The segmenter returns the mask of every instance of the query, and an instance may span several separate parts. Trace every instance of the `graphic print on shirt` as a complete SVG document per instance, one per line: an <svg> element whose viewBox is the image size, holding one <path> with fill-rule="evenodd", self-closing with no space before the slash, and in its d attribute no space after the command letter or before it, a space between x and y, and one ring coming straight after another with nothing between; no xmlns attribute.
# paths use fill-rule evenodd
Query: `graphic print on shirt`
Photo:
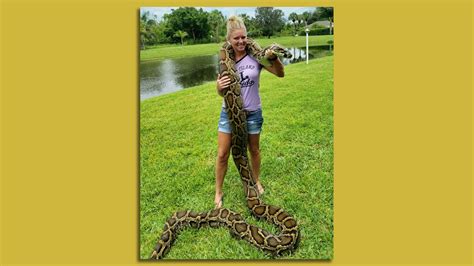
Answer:
<svg viewBox="0 0 474 266"><path fill-rule="evenodd" d="M250 87L255 84L255 81L251 79L250 79L249 75L245 75L245 78L244 75L244 70L249 69L253 69L256 67L253 65L242 65L244 66L239 66L238 70L240 74L240 84L241 88L248 87Z"/></svg>
<svg viewBox="0 0 474 266"><path fill-rule="evenodd" d="M261 102L259 92L259 88L260 74L262 67L253 57L246 55L241 59L237 61L235 66L239 76L240 80L239 82L241 86L241 95L243 102L243 108L249 111L253 111L261 108ZM225 108L225 102L223 98L222 108Z"/></svg>

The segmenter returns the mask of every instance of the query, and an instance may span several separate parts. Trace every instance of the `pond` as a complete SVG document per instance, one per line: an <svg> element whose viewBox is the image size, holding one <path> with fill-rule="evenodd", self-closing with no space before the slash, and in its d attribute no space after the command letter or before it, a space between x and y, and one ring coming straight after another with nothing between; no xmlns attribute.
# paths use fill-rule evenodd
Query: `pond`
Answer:
<svg viewBox="0 0 474 266"><path fill-rule="evenodd" d="M218 71L218 55L213 55L152 61L140 62L140 100L142 100L161 95L177 91L205 83L211 81L216 80ZM319 58L333 54L333 45L326 45L324 46L315 46L309 47L309 59ZM306 60L306 47L290 47L289 49L293 55L293 59L284 59L282 64L286 65Z"/></svg>

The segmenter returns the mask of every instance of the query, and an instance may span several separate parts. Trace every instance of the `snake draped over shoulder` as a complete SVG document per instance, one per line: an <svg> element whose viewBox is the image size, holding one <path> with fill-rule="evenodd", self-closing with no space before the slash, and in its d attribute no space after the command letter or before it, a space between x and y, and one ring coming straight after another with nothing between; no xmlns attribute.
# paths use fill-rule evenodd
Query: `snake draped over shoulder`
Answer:
<svg viewBox="0 0 474 266"><path fill-rule="evenodd" d="M281 233L275 235L254 225L248 224L241 215L227 208L219 208L204 212L197 212L189 210L175 212L166 222L162 234L151 255L151 259L162 259L170 249L180 230L189 227L199 228L203 226L217 227L226 226L234 237L245 240L260 249L276 256L295 249L299 241L299 230L296 220L287 212L279 207L264 203L258 192L249 163L247 151L248 135L246 121L247 114L243 107L239 75L235 68L235 53L230 43L225 42L220 50L219 57L219 72L221 76L226 75L230 77L231 82L228 88L224 88L223 95L229 119L232 127L231 152L233 159L241 178L248 208L255 217L265 219L279 228ZM248 38L246 49L248 53L265 66L272 64L265 56L266 50L271 50L276 55L291 58L291 54L285 49L277 44L273 44L263 49L252 39Z"/></svg>

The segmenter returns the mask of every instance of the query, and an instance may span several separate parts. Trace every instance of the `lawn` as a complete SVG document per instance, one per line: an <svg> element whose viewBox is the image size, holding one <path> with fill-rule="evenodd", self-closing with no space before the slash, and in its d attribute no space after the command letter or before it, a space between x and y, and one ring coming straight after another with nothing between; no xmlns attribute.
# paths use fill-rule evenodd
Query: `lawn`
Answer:
<svg viewBox="0 0 474 266"><path fill-rule="evenodd" d="M217 53L222 43L210 43L208 44L186 45L183 46L179 45L172 45L168 44L155 46L152 48L140 51L140 61L155 60L159 60L184 57L206 55L212 55ZM263 47L267 46L274 42L287 47L302 47L306 45L306 36L300 36L296 37L292 36L285 37L277 37L256 39L257 42ZM333 40L333 35L324 35L320 36L309 36L309 46L327 45L329 41Z"/></svg>
<svg viewBox="0 0 474 266"><path fill-rule="evenodd" d="M261 135L261 181L265 188L264 202L282 207L296 218L300 226L301 241L297 250L282 259L331 259L333 255L333 56L310 60L308 66L303 62L285 66L285 78L278 78L264 71L261 77L261 94L264 119L263 131ZM199 86L145 100L140 103L140 258L147 259L161 234L165 222L174 211L187 209L202 211L211 210L214 206L215 159L217 152L217 126L222 98L216 94L214 81ZM196 229L190 228L182 231L166 259L265 259L270 257L245 241L232 238L225 227L216 229L208 228ZM267 222L254 219L246 207L245 199L238 173L231 159L223 188L225 194L224 207L240 212L247 221L277 233L277 229Z"/></svg>

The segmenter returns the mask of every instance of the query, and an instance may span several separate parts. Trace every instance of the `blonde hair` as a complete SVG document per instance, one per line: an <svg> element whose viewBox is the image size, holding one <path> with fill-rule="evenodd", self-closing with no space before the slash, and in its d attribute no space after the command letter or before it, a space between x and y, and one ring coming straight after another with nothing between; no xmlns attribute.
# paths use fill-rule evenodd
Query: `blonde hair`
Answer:
<svg viewBox="0 0 474 266"><path fill-rule="evenodd" d="M227 40L229 40L230 36L230 35L234 30L241 29L245 30L246 33L247 31L245 25L242 19L243 18L241 18L237 16L233 15L229 17L227 21Z"/></svg>

